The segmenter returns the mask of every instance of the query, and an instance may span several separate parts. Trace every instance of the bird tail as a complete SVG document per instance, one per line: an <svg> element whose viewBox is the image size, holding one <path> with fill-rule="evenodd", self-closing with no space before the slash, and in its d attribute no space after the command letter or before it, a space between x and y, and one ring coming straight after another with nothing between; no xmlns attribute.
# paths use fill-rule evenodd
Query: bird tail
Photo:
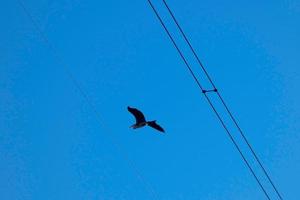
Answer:
<svg viewBox="0 0 300 200"><path fill-rule="evenodd" d="M156 124L156 120L152 120L154 121L148 121L147 120L146 125L153 127L150 125L155 124Z"/></svg>
<svg viewBox="0 0 300 200"><path fill-rule="evenodd" d="M161 132L165 132L163 128L156 123L156 120L152 121L150 121L146 122L148 126L149 126Z"/></svg>
<svg viewBox="0 0 300 200"><path fill-rule="evenodd" d="M146 124L148 125L152 125L150 124L156 123L156 120L152 120L154 121L147 121Z"/></svg>

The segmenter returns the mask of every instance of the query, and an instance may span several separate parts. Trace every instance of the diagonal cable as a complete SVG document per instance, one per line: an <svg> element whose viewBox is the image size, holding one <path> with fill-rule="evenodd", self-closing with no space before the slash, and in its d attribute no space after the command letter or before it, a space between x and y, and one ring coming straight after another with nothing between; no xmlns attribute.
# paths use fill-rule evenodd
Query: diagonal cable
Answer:
<svg viewBox="0 0 300 200"><path fill-rule="evenodd" d="M193 72L191 68L180 49L178 47L174 39L167 28L157 11L151 1L152 0L147 0L150 6L158 19L160 23L163 27L171 41L174 46L182 59L189 70L194 79L198 86L204 94L210 106L216 115L218 119L222 125L230 139L241 156L247 167L248 168L263 192L266 197L270 200L270 198L260 181L256 175L254 171L245 157L240 148L234 139L232 135L228 129L224 122L217 111L209 98L204 91L204 90L199 81Z"/></svg>
<svg viewBox="0 0 300 200"><path fill-rule="evenodd" d="M22 0L17 0L18 3L31 22L42 39L51 51L54 56L60 64L62 66L63 66L67 74L71 80L75 87L80 93L95 114L98 121L105 129L104 124L104 123L100 114L97 110L87 94L79 83L79 82L75 77L69 67L64 61L63 59L51 43L47 36L42 30L37 22L34 17L27 8ZM129 156L124 150L120 144L118 143L116 139L111 138L115 147L125 159L127 163L133 170L138 179L142 182L146 189L152 197L152 199L159 200L158 195L155 191L152 186L144 177L133 161ZM112 131L106 127L106 130L109 131L110 135L112 135Z"/></svg>
<svg viewBox="0 0 300 200"><path fill-rule="evenodd" d="M240 127L236 119L233 115L223 98L219 91L217 91L217 95L221 101L227 112L234 123L243 139L246 143L252 154L255 158L255 159L263 171L268 180L271 184L276 193L281 200L283 200L283 199L277 188L271 178L269 174L262 163L249 141ZM164 4L171 16L177 27L181 33L184 39L188 45L193 54L201 68L210 82L214 89L216 89L216 87L210 76L204 66L189 40L178 22L174 14L168 5L169 4L165 1L167 0L162 0Z"/></svg>

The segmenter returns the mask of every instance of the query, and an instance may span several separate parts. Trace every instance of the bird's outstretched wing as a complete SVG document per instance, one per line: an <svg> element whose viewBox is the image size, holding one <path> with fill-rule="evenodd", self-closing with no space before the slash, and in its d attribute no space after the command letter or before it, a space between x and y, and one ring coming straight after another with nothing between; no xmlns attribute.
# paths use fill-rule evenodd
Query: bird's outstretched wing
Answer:
<svg viewBox="0 0 300 200"><path fill-rule="evenodd" d="M128 106L127 108L130 113L133 114L136 120L136 124L143 123L141 122L146 122L145 118L142 112L135 108L132 108Z"/></svg>
<svg viewBox="0 0 300 200"><path fill-rule="evenodd" d="M161 132L165 132L163 128L156 123L156 121L150 121L146 123L148 124L148 125L153 128Z"/></svg>

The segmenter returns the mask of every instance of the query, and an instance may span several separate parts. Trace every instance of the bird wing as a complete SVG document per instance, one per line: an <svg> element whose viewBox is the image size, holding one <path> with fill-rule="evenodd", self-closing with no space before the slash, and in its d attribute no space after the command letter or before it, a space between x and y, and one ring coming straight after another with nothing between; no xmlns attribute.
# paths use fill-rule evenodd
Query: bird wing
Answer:
<svg viewBox="0 0 300 200"><path fill-rule="evenodd" d="M157 121L149 121L147 124L151 127L161 132L165 132L163 128L159 125L155 122Z"/></svg>
<svg viewBox="0 0 300 200"><path fill-rule="evenodd" d="M136 124L138 124L142 122L146 122L145 118L142 112L135 108L132 108L128 106L128 111L132 114L133 114L136 120Z"/></svg>

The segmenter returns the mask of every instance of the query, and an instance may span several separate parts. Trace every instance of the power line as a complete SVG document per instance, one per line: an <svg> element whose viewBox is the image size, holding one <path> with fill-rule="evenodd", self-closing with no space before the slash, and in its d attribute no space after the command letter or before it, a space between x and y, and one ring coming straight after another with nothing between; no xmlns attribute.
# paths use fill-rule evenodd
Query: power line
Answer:
<svg viewBox="0 0 300 200"><path fill-rule="evenodd" d="M216 115L218 119L222 125L230 139L241 156L243 160L258 184L263 192L267 198L268 199L270 200L270 198L260 181L256 175L254 171L247 160L230 132L222 119L217 111L209 98L206 93L207 91L203 89L203 88L196 76L194 75L193 71L184 56L180 49L178 47L174 39L167 28L157 11L151 1L152 0L147 0L150 6L154 12L160 23L163 27L171 41L174 46L190 72L198 86L201 90L208 102L210 106ZM210 78L211 83L214 87L214 91L218 93L218 92ZM207 74L207 72L203 66L203 68Z"/></svg>
<svg viewBox="0 0 300 200"><path fill-rule="evenodd" d="M173 20L177 26L183 36L189 47L192 51L194 56L195 56L202 69L206 75L209 81L213 87L215 90L216 88L216 87L211 78L206 70L204 66L200 60L194 49L189 41L186 36L178 22L175 17L173 13L170 9L168 5L165 0L163 0L163 2L171 16Z"/></svg>
<svg viewBox="0 0 300 200"><path fill-rule="evenodd" d="M227 112L234 123L243 139L246 143L250 150L253 155L266 176L268 180L271 184L276 193L281 200L283 199L277 188L273 182L270 176L260 160L252 146L242 130L236 120L229 108L225 102L219 91L217 91L217 95L221 101ZM177 20L174 14L168 5L168 3L164 0L162 1L170 14L173 20L181 33L197 61L203 71L214 89L216 89L216 87L204 66L200 60L199 57L190 42L180 25Z"/></svg>
<svg viewBox="0 0 300 200"><path fill-rule="evenodd" d="M57 60L64 68L67 74L71 80L75 87L80 93L88 104L96 116L97 119L100 124L104 127L104 123L102 120L100 113L99 113L87 94L83 89L79 83L79 82L75 77L69 67L64 61L60 55L51 43L47 36L42 30L37 22L34 17L27 8L22 0L17 0L18 3L31 22L42 39L51 51ZM124 157L128 164L133 170L135 174L138 178L144 185L147 191L151 194L152 198L158 200L158 195L155 191L150 183L146 181L146 180L142 174L138 169L136 165L130 157L125 152L119 143L114 138L113 143L113 144L118 151L121 152L122 156ZM109 131L111 136L112 131ZM108 127L106 127L106 130L108 130Z"/></svg>

